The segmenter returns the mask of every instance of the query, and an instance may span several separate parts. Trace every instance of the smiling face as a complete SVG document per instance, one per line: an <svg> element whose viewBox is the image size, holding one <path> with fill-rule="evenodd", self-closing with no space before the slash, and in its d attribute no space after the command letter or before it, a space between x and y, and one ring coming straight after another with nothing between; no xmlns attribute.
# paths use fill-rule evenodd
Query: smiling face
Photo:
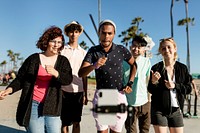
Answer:
<svg viewBox="0 0 200 133"><path fill-rule="evenodd" d="M102 46L104 49L108 48L109 49L112 45L112 44L114 37L115 33L115 29L114 29L113 25L102 25L99 32L99 36L100 42Z"/></svg>
<svg viewBox="0 0 200 133"><path fill-rule="evenodd" d="M139 43L137 41L133 41L133 43L130 47L131 52L134 58L136 58L141 55L144 55L145 50L145 46L141 46L137 44Z"/></svg>
<svg viewBox="0 0 200 133"><path fill-rule="evenodd" d="M72 31L68 32L69 42L77 42L79 37L81 33L77 30Z"/></svg>
<svg viewBox="0 0 200 133"><path fill-rule="evenodd" d="M49 41L49 42L46 52L47 52L52 55L58 54L60 52L60 48L61 48L63 44L62 37L60 36L61 37L57 37L54 39Z"/></svg>
<svg viewBox="0 0 200 133"><path fill-rule="evenodd" d="M160 44L160 46L159 51L165 60L166 59L175 59L176 57L175 58L177 50L176 45L172 42L168 40L164 41Z"/></svg>

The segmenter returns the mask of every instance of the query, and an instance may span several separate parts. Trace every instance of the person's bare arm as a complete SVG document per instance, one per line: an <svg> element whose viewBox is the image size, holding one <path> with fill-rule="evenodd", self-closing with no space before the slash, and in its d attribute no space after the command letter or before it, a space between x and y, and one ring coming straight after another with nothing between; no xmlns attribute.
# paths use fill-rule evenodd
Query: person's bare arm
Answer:
<svg viewBox="0 0 200 133"><path fill-rule="evenodd" d="M198 88L197 90L196 85L193 79L191 83L192 84L192 88L193 88L196 96L198 96Z"/></svg>
<svg viewBox="0 0 200 133"><path fill-rule="evenodd" d="M123 90L124 91L127 93L133 92L132 91L132 85L134 81L137 69L137 64L136 64L134 59L132 56L131 58L128 62L130 66L131 65L130 75L129 80L126 86Z"/></svg>
<svg viewBox="0 0 200 133"><path fill-rule="evenodd" d="M87 91L88 86L87 77L82 77L83 85L84 93L83 104L86 105L87 105L88 102Z"/></svg>
<svg viewBox="0 0 200 133"><path fill-rule="evenodd" d="M81 68L80 68L78 73L79 77L85 77L92 71L96 68L96 67L88 62L85 62L85 60L82 64Z"/></svg>
<svg viewBox="0 0 200 133"><path fill-rule="evenodd" d="M93 64L91 64L88 62L84 61L82 64L81 68L80 68L78 73L79 77L84 77L88 75L89 73L95 69L97 69L102 66L104 65L107 60L107 57L102 57L100 58L99 58L97 62Z"/></svg>
<svg viewBox="0 0 200 133"><path fill-rule="evenodd" d="M13 89L10 87L7 88L7 89L0 91L0 100L2 100L8 95L13 92Z"/></svg>
<svg viewBox="0 0 200 133"><path fill-rule="evenodd" d="M137 65L134 58L132 56L131 59L127 62L131 65L130 78L129 76L129 81L134 81L137 69Z"/></svg>

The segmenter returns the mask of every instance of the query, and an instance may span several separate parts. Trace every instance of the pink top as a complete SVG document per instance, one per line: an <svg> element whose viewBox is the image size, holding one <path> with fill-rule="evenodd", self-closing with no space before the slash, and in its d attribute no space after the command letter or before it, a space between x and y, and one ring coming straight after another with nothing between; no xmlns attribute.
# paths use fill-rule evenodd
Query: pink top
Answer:
<svg viewBox="0 0 200 133"><path fill-rule="evenodd" d="M34 86L33 99L34 100L40 102L44 102L45 97L50 81L52 77L52 75L47 73L45 69L46 68L43 68L40 64L39 66L38 75L36 79L36 82Z"/></svg>

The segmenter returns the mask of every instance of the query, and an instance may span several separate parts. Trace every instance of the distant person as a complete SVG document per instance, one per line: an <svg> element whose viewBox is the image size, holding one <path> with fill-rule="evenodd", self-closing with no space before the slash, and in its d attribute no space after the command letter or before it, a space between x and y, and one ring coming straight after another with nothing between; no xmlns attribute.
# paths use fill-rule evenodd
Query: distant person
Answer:
<svg viewBox="0 0 200 133"><path fill-rule="evenodd" d="M188 118L191 117L191 93L187 95L184 95L185 98L180 105L181 105L181 109L183 113L183 116ZM197 90L196 85L192 76L193 75L190 75L190 79L193 91L195 95L196 98L198 95L198 88ZM184 113L184 101L188 102L187 103L187 113ZM194 111L194 116L196 116L197 115Z"/></svg>
<svg viewBox="0 0 200 133"><path fill-rule="evenodd" d="M118 96L115 96L119 99L118 104L125 103L123 104L127 105L127 101L126 98L125 93L129 93L132 91L131 87L133 83L136 71L136 65L134 59L128 49L121 45L116 45L118 44L113 43L113 41L116 31L116 26L114 22L110 20L102 20L99 25L98 32L100 43L99 45L91 47L87 53L82 65L79 71L79 76L83 77L88 75L91 71L95 70L96 82L97 83L96 87L97 87L93 101L93 106L95 109L98 99L98 90L103 89L114 89L118 90ZM97 113L93 112L93 115L95 119L97 130L98 133L108 133L110 128L110 133L120 133L122 130L124 123L126 119L127 115L126 113L118 113L116 114L116 118L117 120L115 125L102 125L99 121L97 114ZM127 84L125 88L123 88L122 79L123 78L122 71L122 65L123 61L126 61L131 67L130 72L130 76Z"/></svg>
<svg viewBox="0 0 200 133"><path fill-rule="evenodd" d="M72 72L70 64L67 58L58 54L62 50L64 46L64 37L61 29L55 26L52 26L45 31L42 35L37 42L36 46L43 52L39 53L35 53L29 56L25 61L19 70L17 76L6 88L6 89L0 92L0 99L4 99L7 95L12 94L22 89L22 91L18 105L16 117L18 125L26 127L28 133L60 133L61 127L61 121L60 119L62 103L62 94L61 85L69 85L72 81Z"/></svg>
<svg viewBox="0 0 200 133"><path fill-rule="evenodd" d="M4 80L3 79L3 77L1 73L0 75L0 81Z"/></svg>
<svg viewBox="0 0 200 133"><path fill-rule="evenodd" d="M191 76L191 78L192 82L191 80L192 87L194 91L195 96L194 101L194 111L193 115L194 117L198 117L197 112L197 105L198 107L197 103L199 94L199 91L196 85L195 81Z"/></svg>
<svg viewBox="0 0 200 133"><path fill-rule="evenodd" d="M9 74L9 82L11 82L14 78L15 80L16 76L15 72L11 70L8 74Z"/></svg>
<svg viewBox="0 0 200 133"><path fill-rule="evenodd" d="M3 82L3 76L4 75L0 74L0 84L4 83Z"/></svg>
<svg viewBox="0 0 200 133"><path fill-rule="evenodd" d="M152 94L151 99L151 124L153 125L155 133L166 133L169 127L169 129L170 133L183 133L183 116L181 110L179 106L180 102L184 98L183 94L188 94L190 93L192 89L190 83L190 75L186 66L180 62L176 61L177 57L177 46L173 38L166 38L160 40L160 44L159 46L158 53L162 55L163 59L162 61L152 66L151 73L149 84L148 87L149 92Z"/></svg>
<svg viewBox="0 0 200 133"><path fill-rule="evenodd" d="M81 118L82 114L83 104L87 105L88 100L87 97L87 77L80 78L78 75L79 67L80 69L83 60L86 54L85 50L79 46L78 41L79 36L80 36L83 31L83 27L75 21L72 21L72 22L68 24L64 27L64 31L65 35L69 38L69 41L61 52L61 54L68 58L69 61L72 68L73 80L71 84L66 86L62 86L63 94L62 115L61 113L62 127L62 133L69 133L69 128L67 127L73 125L72 132L73 133L80 133L80 126Z"/></svg>
<svg viewBox="0 0 200 133"><path fill-rule="evenodd" d="M150 61L148 57L144 57L145 47L147 46L147 42L143 37L136 35L133 39L130 48L130 50L137 64L137 70L132 88L133 91L131 93L127 94L126 95L128 103L129 106L133 107L132 113L132 117L129 117L129 113L125 123L125 127L127 131L127 133L138 133L137 128L139 125L139 132L142 133L149 133L150 125L150 103L148 99L148 92L147 88L149 80L150 75L151 65ZM124 61L123 68L124 77L123 80L126 84L129 79L130 69L130 65L129 65L125 62Z"/></svg>
<svg viewBox="0 0 200 133"><path fill-rule="evenodd" d="M15 72L11 72L11 78L12 80L16 78L16 76Z"/></svg>
<svg viewBox="0 0 200 133"><path fill-rule="evenodd" d="M7 85L9 81L10 77L8 73L5 73L3 77L3 82L1 82L5 85Z"/></svg>

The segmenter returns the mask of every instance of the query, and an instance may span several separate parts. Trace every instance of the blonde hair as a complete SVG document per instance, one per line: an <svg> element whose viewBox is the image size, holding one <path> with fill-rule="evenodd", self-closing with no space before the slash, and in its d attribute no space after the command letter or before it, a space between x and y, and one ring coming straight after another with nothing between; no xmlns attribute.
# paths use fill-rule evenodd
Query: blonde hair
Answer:
<svg viewBox="0 0 200 133"><path fill-rule="evenodd" d="M178 48L177 47L176 43L172 37L168 38L160 39L160 41L158 51L158 55L162 54L161 53L161 48L163 47L161 47L164 42L168 42L167 41L172 43L174 47L174 48ZM174 62L178 57L177 50L174 54Z"/></svg>

